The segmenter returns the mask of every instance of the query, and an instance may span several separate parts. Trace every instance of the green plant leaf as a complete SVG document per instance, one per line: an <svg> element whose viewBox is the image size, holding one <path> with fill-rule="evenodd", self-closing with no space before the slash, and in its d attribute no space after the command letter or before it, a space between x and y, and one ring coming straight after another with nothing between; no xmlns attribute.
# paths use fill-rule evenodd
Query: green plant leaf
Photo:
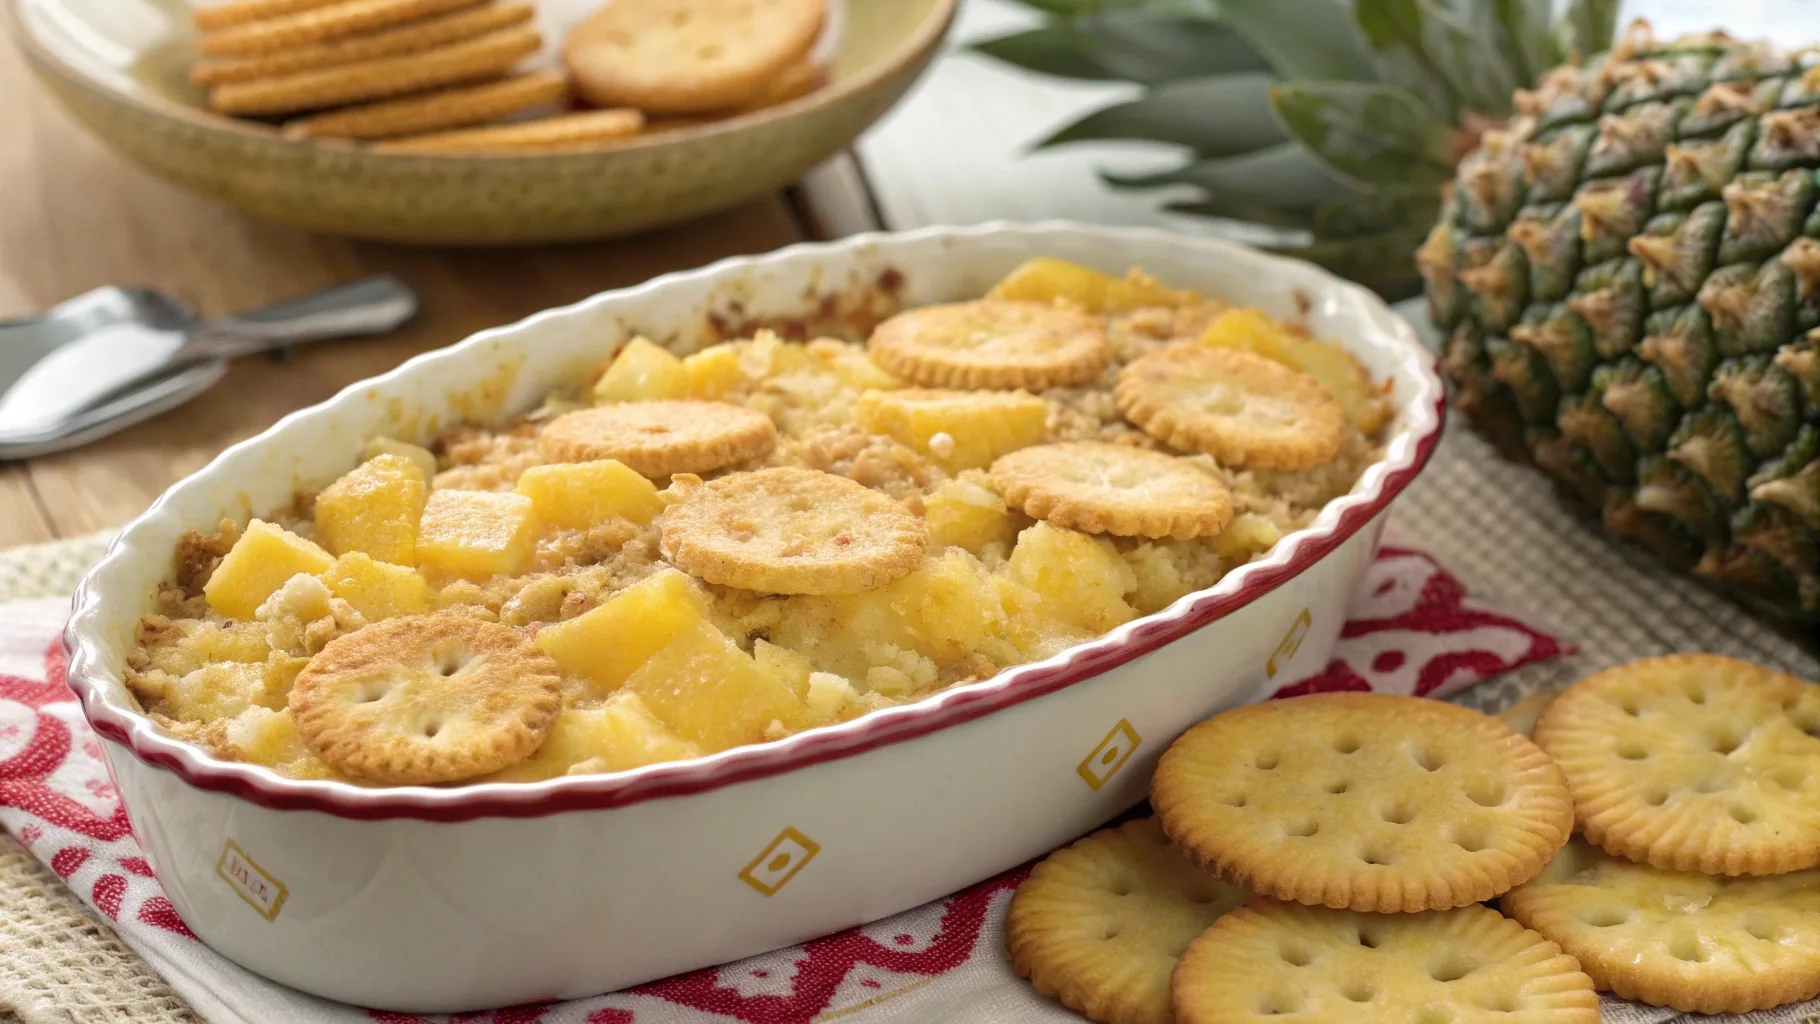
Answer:
<svg viewBox="0 0 1820 1024"><path fill-rule="evenodd" d="M1119 78L1085 55L1078 47L1078 39L1071 29L1065 26L1052 24L972 43L970 48L1001 61L1033 72L1065 78L1099 80Z"/></svg>
<svg viewBox="0 0 1820 1024"><path fill-rule="evenodd" d="M1382 186L1405 187L1437 186L1453 173L1447 154L1451 130L1409 92L1392 86L1364 83L1298 82L1277 85L1269 91L1272 108L1287 131L1315 158L1337 174L1368 189Z"/></svg>
<svg viewBox="0 0 1820 1024"><path fill-rule="evenodd" d="M1323 203L1351 190L1295 143L1286 143L1244 155L1213 159L1196 159L1168 171L1137 175L1120 175L1102 172L1101 177L1114 187L1138 188L1177 184L1195 185L1206 193L1206 203L1254 205L1292 212L1293 224L1305 225L1308 217ZM1259 220L1248 216L1242 219Z"/></svg>
<svg viewBox="0 0 1820 1024"><path fill-rule="evenodd" d="M1621 0L1569 0L1562 18L1556 28L1557 47L1565 57L1583 59L1609 49L1615 35Z"/></svg>
<svg viewBox="0 0 1820 1024"><path fill-rule="evenodd" d="M1417 0L1422 15L1423 49L1432 65L1470 109L1489 115L1509 115L1514 90L1527 83L1501 48L1495 20L1489 17L1490 10L1482 4L1475 9L1481 23L1474 26L1428 0Z"/></svg>
<svg viewBox="0 0 1820 1024"><path fill-rule="evenodd" d="M1431 59L1427 50L1425 10L1417 0L1354 0L1352 13L1381 79L1407 90L1451 123L1457 118L1462 99Z"/></svg>
<svg viewBox="0 0 1820 1024"><path fill-rule="evenodd" d="M1104 11L1145 10L1157 13L1209 19L1217 19L1218 9L1217 0L1017 0L1024 5L1047 14L1069 16L1098 13Z"/></svg>
<svg viewBox="0 0 1820 1024"><path fill-rule="evenodd" d="M1392 301L1414 295L1420 290L1421 282L1414 265L1413 255L1425 237L1430 224L1402 226L1371 235L1339 239L1318 239L1302 244L1265 245L1269 250L1315 263L1337 274L1366 286Z"/></svg>
<svg viewBox="0 0 1820 1024"><path fill-rule="evenodd" d="M1119 77L1150 84L1211 75L1268 70L1270 65L1242 35L1222 25L1204 19L1142 11L1109 11L1076 19L1073 26L1077 49L1096 64Z"/></svg>
<svg viewBox="0 0 1820 1024"><path fill-rule="evenodd" d="M1271 109L1268 93L1273 79L1262 73L1243 74L1181 80L1154 87L1140 99L1100 109L1065 127L1036 145L1040 148L1087 140L1150 140L1187 146L1203 158L1239 155L1284 142L1288 139Z"/></svg>
<svg viewBox="0 0 1820 1024"><path fill-rule="evenodd" d="M1552 4L1549 0L1490 0L1489 9L1500 32L1498 46L1501 51L1510 55L1524 86L1534 85L1543 73L1562 62L1549 29Z"/></svg>
<svg viewBox="0 0 1820 1024"><path fill-rule="evenodd" d="M1307 225L1316 239L1335 240L1372 236L1409 225L1418 225L1425 233L1439 216L1441 205L1440 190L1433 188L1386 190L1373 193L1351 193L1328 201L1315 211Z"/></svg>
<svg viewBox="0 0 1820 1024"><path fill-rule="evenodd" d="M1336 0L1220 0L1220 21L1246 38L1281 78L1290 79L1373 81L1377 78L1368 55Z"/></svg>

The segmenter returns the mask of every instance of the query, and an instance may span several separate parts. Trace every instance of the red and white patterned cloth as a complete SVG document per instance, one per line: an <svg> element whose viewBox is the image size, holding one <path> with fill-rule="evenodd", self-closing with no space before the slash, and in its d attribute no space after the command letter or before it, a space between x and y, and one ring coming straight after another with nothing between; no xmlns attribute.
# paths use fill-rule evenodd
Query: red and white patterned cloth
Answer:
<svg viewBox="0 0 1820 1024"><path fill-rule="evenodd" d="M59 639L68 601L38 600L0 605L0 823L113 925L127 942L212 1024L374 1024L423 1024L425 1017L358 1009L301 995L236 967L198 942L166 899L134 839L100 753L65 683L65 660ZM996 877L937 903L797 947L591 999L462 1015L449 1021L501 1024L799 1024L839 1017L856 1022L1066 1022L1080 1019L1039 997L1010 971L1001 932L1004 907L1023 870ZM1326 690L1373 690L1441 697L1495 674L1565 653L1564 645L1542 631L1470 600L1458 580L1427 555L1407 548L1385 547L1370 570L1330 666L1317 677L1282 688L1277 697Z"/></svg>

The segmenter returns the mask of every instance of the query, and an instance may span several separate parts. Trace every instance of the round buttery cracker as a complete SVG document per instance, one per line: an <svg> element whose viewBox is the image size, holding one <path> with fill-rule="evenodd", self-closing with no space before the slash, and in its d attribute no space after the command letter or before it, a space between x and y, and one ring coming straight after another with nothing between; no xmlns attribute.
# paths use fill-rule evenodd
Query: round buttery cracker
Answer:
<svg viewBox="0 0 1820 1024"><path fill-rule="evenodd" d="M763 94L773 80L785 75L804 58L820 34L826 14L825 0L613 0L577 26L564 41L563 57L580 93L602 107L632 107L656 114L690 114L737 107Z"/></svg>
<svg viewBox="0 0 1820 1024"><path fill-rule="evenodd" d="M1472 906L1410 914L1380 915L1259 900L1223 916L1189 946L1175 969L1172 986L1178 1024L1244 1024L1274 1020L1402 1022L1406 1024L1460 1024L1492 1020L1514 1024L1598 1024L1600 1013L1593 982L1556 943L1484 907Z"/></svg>
<svg viewBox="0 0 1820 1024"><path fill-rule="evenodd" d="M1036 865L1013 896L1005 923L1014 968L1041 993L1094 1020L1112 1024L1172 1024L1169 978L1182 951L1217 918L1246 900L1249 894L1198 869L1172 847L1153 817L1104 829L1055 852Z"/></svg>
<svg viewBox="0 0 1820 1024"><path fill-rule="evenodd" d="M680 473L707 473L763 455L775 444L776 428L764 414L730 403L702 401L637 401L600 406L567 413L550 422L540 434L540 447L545 458L564 463L615 459L644 476L656 479Z"/></svg>
<svg viewBox="0 0 1820 1024"><path fill-rule="evenodd" d="M1567 689L1551 703L1536 725L1536 740L1565 770L1581 826L1589 840L1616 855L1667 869L1730 875L1776 874L1820 865L1820 686L1750 662L1709 654L1683 654L1641 660L1600 672Z"/></svg>
<svg viewBox="0 0 1820 1024"><path fill-rule="evenodd" d="M1350 430L1344 409L1316 380L1289 367L1247 351L1184 343L1167 346L1134 360L1120 371L1115 388L1116 404L1126 418L1153 437L1180 450L1205 452L1225 466L1290 470L1310 468L1333 460Z"/></svg>
<svg viewBox="0 0 1820 1024"><path fill-rule="evenodd" d="M1233 500L1225 485L1209 473L1167 453L1101 442L1067 442L1029 447L1002 456L992 465L992 478L1007 504L1034 518L1089 533L1107 533L1120 536L1171 537L1184 540L1218 534L1233 518Z"/></svg>
<svg viewBox="0 0 1820 1024"><path fill-rule="evenodd" d="M336 638L311 658L296 679L288 701L298 735L307 747L334 769L366 781L396 786L455 782L494 772L529 757L544 740L562 704L558 665L518 629L465 616L443 614L389 618Z"/></svg>
<svg viewBox="0 0 1820 1024"><path fill-rule="evenodd" d="M1098 377L1112 359L1112 349L1099 320L1071 305L989 300L920 307L895 315L876 328L867 342L872 360L889 372L925 387L1042 390L1053 387L1086 384Z"/></svg>
<svg viewBox="0 0 1820 1024"><path fill-rule="evenodd" d="M695 488L664 514L661 552L678 568L708 582L768 593L809 594L849 593L875 589L908 574L923 562L928 524L898 501L843 477L811 469L781 467L729 474Z"/></svg>
<svg viewBox="0 0 1820 1024"><path fill-rule="evenodd" d="M1618 859L1577 838L1537 877L1502 897L1499 906L1516 920L1555 941L1577 959L1598 987L1647 1004L1706 1014L1745 1013L1820 996L1820 869L1766 877L1722 877L1670 871Z"/></svg>
<svg viewBox="0 0 1820 1024"><path fill-rule="evenodd" d="M1178 846L1201 866L1261 894L1302 903L1377 912L1404 912L1462 906L1491 898L1536 874L1568 839L1574 821L1562 773L1536 745L1488 715L1427 698L1347 692L1266 701L1224 712L1184 733L1163 755L1152 783L1152 803L1164 828Z"/></svg>

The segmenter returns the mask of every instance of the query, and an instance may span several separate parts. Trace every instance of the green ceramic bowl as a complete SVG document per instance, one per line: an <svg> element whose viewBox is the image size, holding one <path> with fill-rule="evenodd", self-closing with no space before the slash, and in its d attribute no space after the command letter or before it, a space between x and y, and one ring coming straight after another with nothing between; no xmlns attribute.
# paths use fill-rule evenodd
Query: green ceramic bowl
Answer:
<svg viewBox="0 0 1820 1024"><path fill-rule="evenodd" d="M736 118L591 150L529 155L411 155L375 153L347 143L287 139L266 125L220 117L202 109L182 76L194 48L183 0L7 0L15 38L39 78L77 118L119 151L162 177L256 215L326 233L403 242L454 245L504 245L610 237L700 216L779 188L848 145L898 99L927 64L954 15L957 0L831 0L831 83L799 100ZM540 22L571 22L600 0L540 0Z"/></svg>

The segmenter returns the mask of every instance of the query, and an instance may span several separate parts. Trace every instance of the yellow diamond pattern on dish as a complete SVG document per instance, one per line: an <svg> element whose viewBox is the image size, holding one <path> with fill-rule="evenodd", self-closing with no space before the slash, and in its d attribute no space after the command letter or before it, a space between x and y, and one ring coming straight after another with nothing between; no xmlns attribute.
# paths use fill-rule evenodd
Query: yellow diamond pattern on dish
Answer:
<svg viewBox="0 0 1820 1024"><path fill-rule="evenodd" d="M1171 288L1134 269L1123 277L1116 277L1076 264L1056 259L1039 257L1027 261L1015 269L993 288L988 297L1001 300L1047 302L1059 300L1070 302L1094 313L1120 313L1143 307L1190 305L1202 301L1198 293Z"/></svg>
<svg viewBox="0 0 1820 1024"><path fill-rule="evenodd" d="M254 519L224 557L204 587L204 595L210 607L224 617L235 619L251 619L262 602L297 573L317 574L325 570L335 561L330 554L314 543L272 524Z"/></svg>
<svg viewBox="0 0 1820 1024"><path fill-rule="evenodd" d="M949 472L985 468L1001 455L1045 441L1047 410L1042 399L1021 391L948 391L913 389L888 392L870 391L862 395L855 407L856 420L869 432L887 434L931 458Z"/></svg>
<svg viewBox="0 0 1820 1024"><path fill-rule="evenodd" d="M705 621L707 608L700 592L686 574L667 568L629 588L583 615L538 631L535 643L555 660L565 675L590 682L596 695L605 696L623 684L629 676L684 629Z"/></svg>
<svg viewBox="0 0 1820 1024"><path fill-rule="evenodd" d="M517 492L530 498L538 518L546 524L573 529L583 529L613 518L624 518L641 525L649 522L665 507L654 484L617 460L608 459L591 462L556 464L530 467L521 474L516 485Z"/></svg>
<svg viewBox="0 0 1820 1024"><path fill-rule="evenodd" d="M708 753L779 737L802 726L807 716L804 704L785 681L764 671L717 628L703 620L688 624L626 680L625 688L641 696L653 714L681 737L695 743Z"/></svg>
<svg viewBox="0 0 1820 1024"><path fill-rule="evenodd" d="M635 338L620 351L593 389L594 400L603 403L687 398L690 390L690 378L679 358L665 349L643 338Z"/></svg>
<svg viewBox="0 0 1820 1024"><path fill-rule="evenodd" d="M332 595L348 602L370 623L391 617L426 613L431 608L428 582L414 568L379 561L364 553L356 551L341 555L320 577Z"/></svg>
<svg viewBox="0 0 1820 1024"><path fill-rule="evenodd" d="M421 520L417 549L418 563L458 575L478 577L518 573L529 554L535 538L536 523L531 499L516 493L452 490L436 490L430 495Z"/></svg>
<svg viewBox="0 0 1820 1024"><path fill-rule="evenodd" d="M318 495L314 508L314 521L318 538L329 553L337 555L358 551L384 562L414 566L416 537L427 494L427 483L418 464L403 455L379 454L330 484Z"/></svg>

